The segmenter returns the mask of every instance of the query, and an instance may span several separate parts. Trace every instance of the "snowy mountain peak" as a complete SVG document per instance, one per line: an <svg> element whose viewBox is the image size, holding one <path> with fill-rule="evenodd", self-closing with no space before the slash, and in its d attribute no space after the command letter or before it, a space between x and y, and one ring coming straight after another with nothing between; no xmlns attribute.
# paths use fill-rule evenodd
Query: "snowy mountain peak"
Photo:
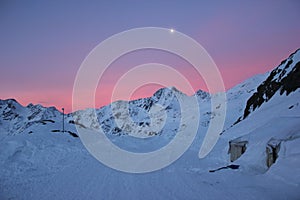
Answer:
<svg viewBox="0 0 300 200"><path fill-rule="evenodd" d="M160 130L156 130L159 125L164 122L166 115L169 115L169 120L177 117L180 115L178 98L188 97L174 87L170 87L166 88L162 88L155 92L152 97L139 99L130 101L118 101L114 102L109 105L96 110L98 120L91 117L93 114L91 110L77 111L75 116L73 115L74 119L77 124L81 124L92 129L97 130L101 128L103 132L109 135L138 135L141 137L146 137L161 134Z"/></svg>
<svg viewBox="0 0 300 200"><path fill-rule="evenodd" d="M15 108L21 106L15 99L11 99L1 100L0 98L0 106L2 106L6 105L10 108L13 109L17 109Z"/></svg>
<svg viewBox="0 0 300 200"><path fill-rule="evenodd" d="M176 88L174 87L169 87L167 88L162 88L160 89L156 92L154 94L151 98L153 101L153 103L158 104L161 106L166 108L173 100L175 96L187 96Z"/></svg>
<svg viewBox="0 0 300 200"><path fill-rule="evenodd" d="M55 117L60 115L60 113L55 107L51 107L47 108L40 105L36 105L30 104L25 107L24 107L20 104L14 99L9 99L5 100L0 100L0 124L2 124L2 127L10 133L19 133L23 131L27 128L34 124L39 123L45 123L45 121L49 121L50 120Z"/></svg>
<svg viewBox="0 0 300 200"><path fill-rule="evenodd" d="M247 103L242 119L246 118L248 115L259 107L265 102L269 101L275 93L279 92L281 96L284 92L287 96L288 95L296 90L300 87L300 49L289 56L286 60L282 61L280 65L271 71L269 75L263 83L258 86L255 93L248 99Z"/></svg>
<svg viewBox="0 0 300 200"><path fill-rule="evenodd" d="M23 108L22 107L15 99L9 99L5 100L0 100L0 111L2 115L3 120L12 120L18 117L19 115L19 110Z"/></svg>

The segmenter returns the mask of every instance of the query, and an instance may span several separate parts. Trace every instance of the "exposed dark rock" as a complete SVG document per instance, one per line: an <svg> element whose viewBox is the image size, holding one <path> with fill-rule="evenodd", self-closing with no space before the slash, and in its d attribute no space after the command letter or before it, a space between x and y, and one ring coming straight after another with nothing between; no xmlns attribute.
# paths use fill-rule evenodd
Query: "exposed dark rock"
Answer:
<svg viewBox="0 0 300 200"><path fill-rule="evenodd" d="M112 130L112 134L118 134L123 131L118 127L114 127Z"/></svg>
<svg viewBox="0 0 300 200"><path fill-rule="evenodd" d="M289 58L281 62L281 64L271 72L267 79L260 85L258 86L257 90L247 101L243 116L236 121L235 124L240 122L241 120L246 118L249 114L261 106L265 102L269 101L278 90L282 96L285 92L287 96L292 92L300 88L300 62L296 60L292 60L294 55L299 49L295 53L291 54ZM288 68L293 67L291 70Z"/></svg>
<svg viewBox="0 0 300 200"><path fill-rule="evenodd" d="M207 92L200 90L199 89L196 93L196 95L202 99L210 98L210 94Z"/></svg>
<svg viewBox="0 0 300 200"><path fill-rule="evenodd" d="M292 92L293 92L297 89L300 88L300 62L298 62L295 66L290 74L286 77L282 79L282 85L280 93L282 95L285 91L287 96L288 95Z"/></svg>
<svg viewBox="0 0 300 200"><path fill-rule="evenodd" d="M149 111L153 104L154 103L152 98L146 98L142 99L139 99L130 101L129 104L133 105L131 104L133 104L138 107L142 108L147 111Z"/></svg>

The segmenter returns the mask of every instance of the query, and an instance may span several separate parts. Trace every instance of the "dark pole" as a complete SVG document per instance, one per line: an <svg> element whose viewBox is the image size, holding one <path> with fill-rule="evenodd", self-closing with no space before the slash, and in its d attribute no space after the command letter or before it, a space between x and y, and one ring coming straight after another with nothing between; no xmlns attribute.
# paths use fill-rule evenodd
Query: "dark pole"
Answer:
<svg viewBox="0 0 300 200"><path fill-rule="evenodd" d="M63 114L63 132L65 132L64 127L64 108L62 108Z"/></svg>

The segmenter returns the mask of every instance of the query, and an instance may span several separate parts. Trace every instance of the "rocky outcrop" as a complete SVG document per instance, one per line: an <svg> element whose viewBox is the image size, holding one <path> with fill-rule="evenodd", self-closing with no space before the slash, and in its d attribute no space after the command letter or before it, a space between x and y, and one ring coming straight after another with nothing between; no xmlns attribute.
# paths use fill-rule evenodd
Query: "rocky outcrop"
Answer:
<svg viewBox="0 0 300 200"><path fill-rule="evenodd" d="M244 112L243 116L239 118L236 122L237 123L244 119L252 112L261 106L265 102L269 101L273 97L276 92L279 92L281 96L284 94L288 95L292 92L300 88L300 64L299 59L300 55L300 48L297 51L289 56L289 58L281 62L281 64L277 67L270 73L268 77L262 84L258 86L256 91L248 100Z"/></svg>

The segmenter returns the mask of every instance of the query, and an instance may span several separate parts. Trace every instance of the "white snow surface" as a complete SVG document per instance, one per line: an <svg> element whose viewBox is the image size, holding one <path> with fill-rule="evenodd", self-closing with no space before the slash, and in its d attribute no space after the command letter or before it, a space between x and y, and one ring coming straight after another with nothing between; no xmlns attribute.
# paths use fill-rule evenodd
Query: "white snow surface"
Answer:
<svg viewBox="0 0 300 200"><path fill-rule="evenodd" d="M269 74L253 77L227 91L227 113L223 132L213 150L203 159L198 159L198 153L210 121L215 113L211 112L210 95L202 91L197 92L200 111L200 118L199 127L195 141L182 157L169 166L160 170L143 174L133 174L117 171L104 165L94 158L85 148L78 137L73 137L77 132L73 122L78 116L82 117L76 121L83 128L102 129L112 142L124 149L135 152L147 152L157 150L170 142L176 133L181 114L178 102L174 96L174 92L184 95L174 88L161 89L149 98L137 100L129 103L129 114L135 123L146 128L150 125L149 110L154 102L162 107L152 114L156 120L166 116L166 123L161 131L156 131L148 137L140 138L133 137L125 131L118 129L113 119L116 113L112 113L110 105L96 110L99 122L90 118L93 108L78 112L74 119L71 114L65 116L65 132L61 132L62 128L62 114L54 108L45 108L39 105L30 105L24 107L12 100L0 100L0 199L134 199L255 199L300 199L300 93L299 89L287 96L277 93L245 119L233 126L233 124L243 113L247 99L254 93L256 89ZM229 141L238 138L248 141L246 152L238 159L231 164L228 153ZM278 159L269 169L266 164L266 146L270 141L281 142ZM238 169L223 169L212 173L208 171L228 166L232 164L239 165ZM297 53L294 58L299 60ZM148 131L142 134L148 135Z"/></svg>

